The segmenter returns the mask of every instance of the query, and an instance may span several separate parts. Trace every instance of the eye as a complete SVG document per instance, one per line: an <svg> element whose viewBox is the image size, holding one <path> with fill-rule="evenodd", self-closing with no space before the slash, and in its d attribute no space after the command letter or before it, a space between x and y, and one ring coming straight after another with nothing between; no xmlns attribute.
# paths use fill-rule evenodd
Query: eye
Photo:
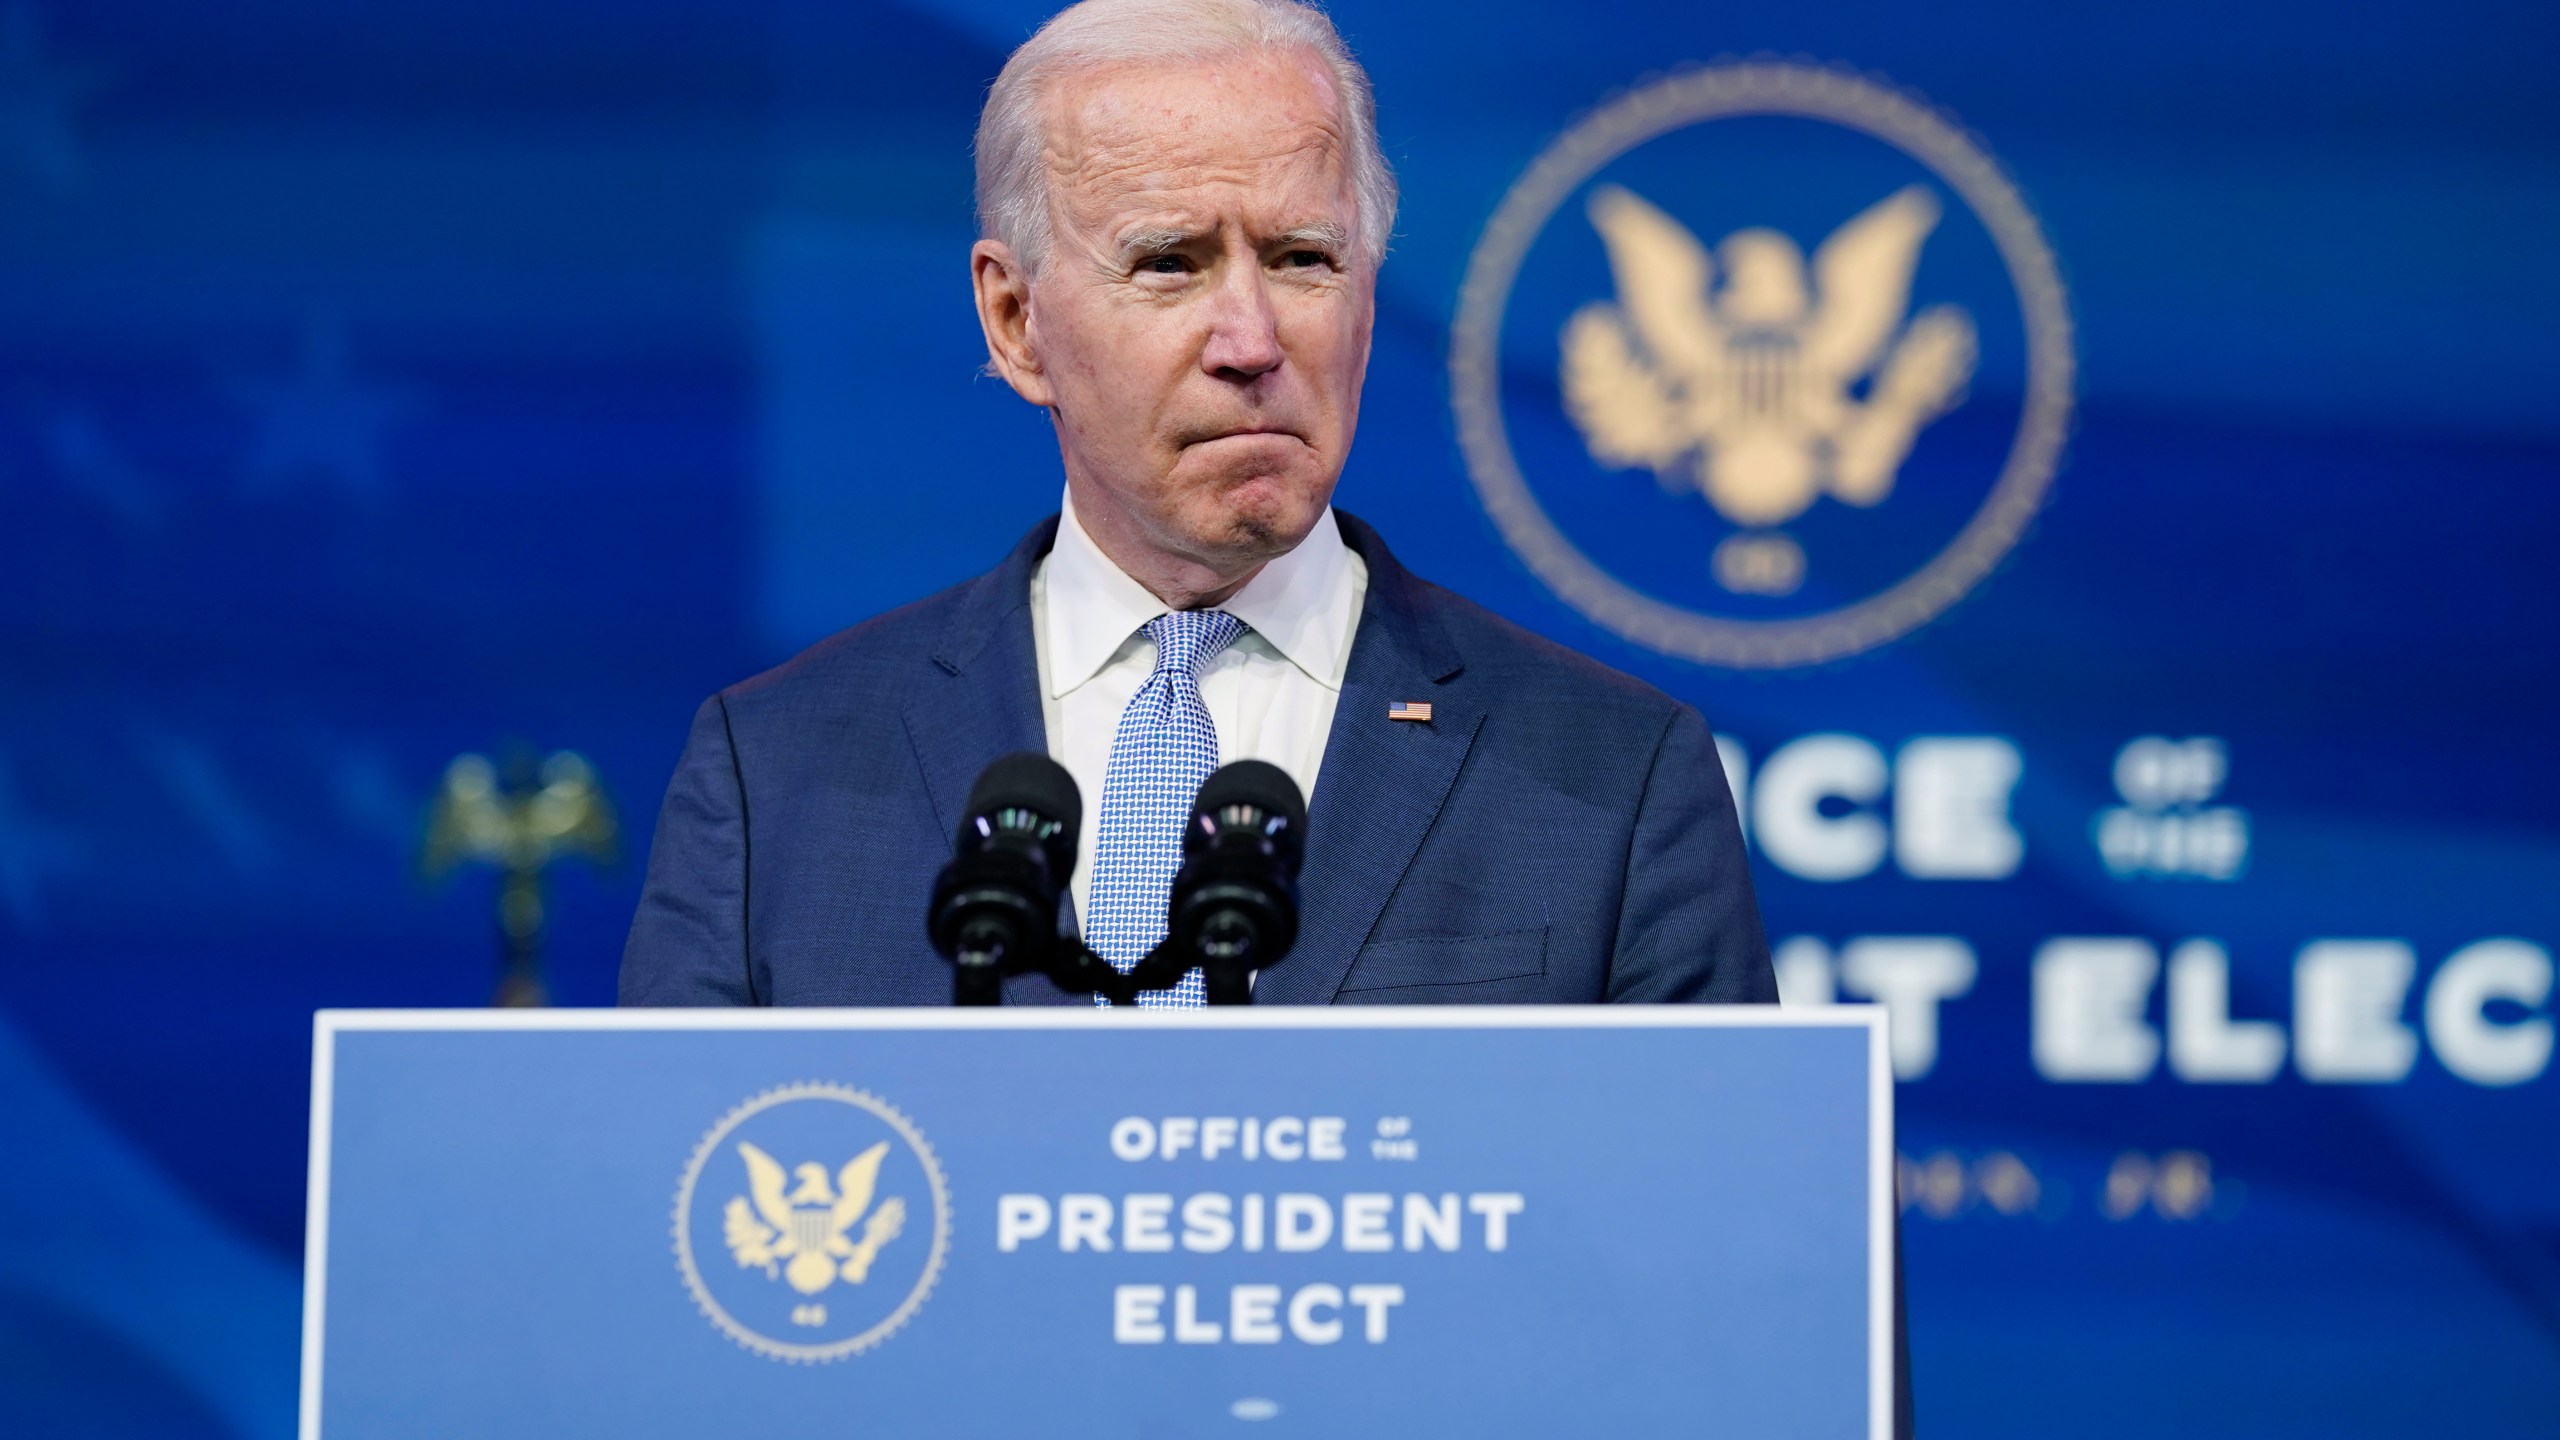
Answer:
<svg viewBox="0 0 2560 1440"><path fill-rule="evenodd" d="M1281 258L1283 267L1301 269L1325 266L1331 264L1331 257L1319 250L1302 249L1289 252Z"/></svg>
<svg viewBox="0 0 2560 1440"><path fill-rule="evenodd" d="M1193 267L1187 258L1174 254L1152 256L1141 262L1139 268L1142 273L1173 275L1189 273Z"/></svg>

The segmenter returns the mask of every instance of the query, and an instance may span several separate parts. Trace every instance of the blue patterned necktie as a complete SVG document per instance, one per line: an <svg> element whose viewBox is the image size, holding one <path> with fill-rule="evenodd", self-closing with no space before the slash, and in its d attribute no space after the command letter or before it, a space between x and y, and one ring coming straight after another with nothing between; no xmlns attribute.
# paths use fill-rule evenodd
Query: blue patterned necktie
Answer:
<svg viewBox="0 0 2560 1440"><path fill-rule="evenodd" d="M1182 840L1199 787L1218 765L1218 735L1199 691L1199 672L1242 633L1243 623L1224 611L1179 611L1160 616L1142 628L1158 647L1154 671L1128 703L1118 726L1105 773L1085 941L1116 968L1126 973L1165 937L1170 888L1179 864ZM1202 973L1194 967L1174 990L1143 993L1136 1002L1143 1008L1200 1007L1206 1003Z"/></svg>

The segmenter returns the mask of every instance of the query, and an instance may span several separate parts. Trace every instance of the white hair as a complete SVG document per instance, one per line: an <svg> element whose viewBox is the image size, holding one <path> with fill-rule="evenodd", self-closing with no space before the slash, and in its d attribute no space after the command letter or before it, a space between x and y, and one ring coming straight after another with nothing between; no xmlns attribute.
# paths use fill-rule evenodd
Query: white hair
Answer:
<svg viewBox="0 0 2560 1440"><path fill-rule="evenodd" d="M1384 258L1397 204L1396 182L1377 139L1374 95L1367 75L1322 11L1296 0L1084 0L1056 14L1014 52L989 91L975 136L976 206L982 236L1002 241L1035 273L1044 261L1052 239L1045 151L1045 97L1050 81L1074 72L1125 62L1197 60L1254 51L1296 49L1311 52L1327 69L1341 110L1358 206L1360 251L1373 265Z"/></svg>

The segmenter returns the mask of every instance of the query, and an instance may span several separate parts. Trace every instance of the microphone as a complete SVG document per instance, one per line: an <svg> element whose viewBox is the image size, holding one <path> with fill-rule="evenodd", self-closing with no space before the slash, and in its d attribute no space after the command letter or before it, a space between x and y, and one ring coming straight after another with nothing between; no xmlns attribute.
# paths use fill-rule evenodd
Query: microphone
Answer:
<svg viewBox="0 0 2560 1440"><path fill-rule="evenodd" d="M1082 803L1072 776L1044 753L1018 752L999 758L981 774L970 794L951 861L938 876L927 916L933 947L955 966L955 1004L997 1005L1005 975L1046 968L1058 946L1059 899L1075 865Z"/></svg>
<svg viewBox="0 0 2560 1440"><path fill-rule="evenodd" d="M1280 961L1295 941L1298 921L1298 876L1303 856L1306 807L1297 785L1282 769L1266 762L1246 760L1217 769L1202 785L1183 839L1184 860L1174 880L1169 902L1167 947L1183 963L1176 969L1202 968L1208 1004L1250 1004L1252 973Z"/></svg>

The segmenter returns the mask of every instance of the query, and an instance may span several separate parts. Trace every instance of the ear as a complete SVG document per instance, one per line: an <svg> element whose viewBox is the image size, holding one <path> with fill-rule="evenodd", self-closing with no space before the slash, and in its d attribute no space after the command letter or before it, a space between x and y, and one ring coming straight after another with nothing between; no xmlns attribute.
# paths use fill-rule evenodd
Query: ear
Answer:
<svg viewBox="0 0 2560 1440"><path fill-rule="evenodd" d="M997 240L980 240L972 247L971 262L976 305L993 372L1005 379L1025 401L1046 408L1053 404L1054 396L1032 341L1030 308L1031 296L1030 278L1011 247Z"/></svg>

